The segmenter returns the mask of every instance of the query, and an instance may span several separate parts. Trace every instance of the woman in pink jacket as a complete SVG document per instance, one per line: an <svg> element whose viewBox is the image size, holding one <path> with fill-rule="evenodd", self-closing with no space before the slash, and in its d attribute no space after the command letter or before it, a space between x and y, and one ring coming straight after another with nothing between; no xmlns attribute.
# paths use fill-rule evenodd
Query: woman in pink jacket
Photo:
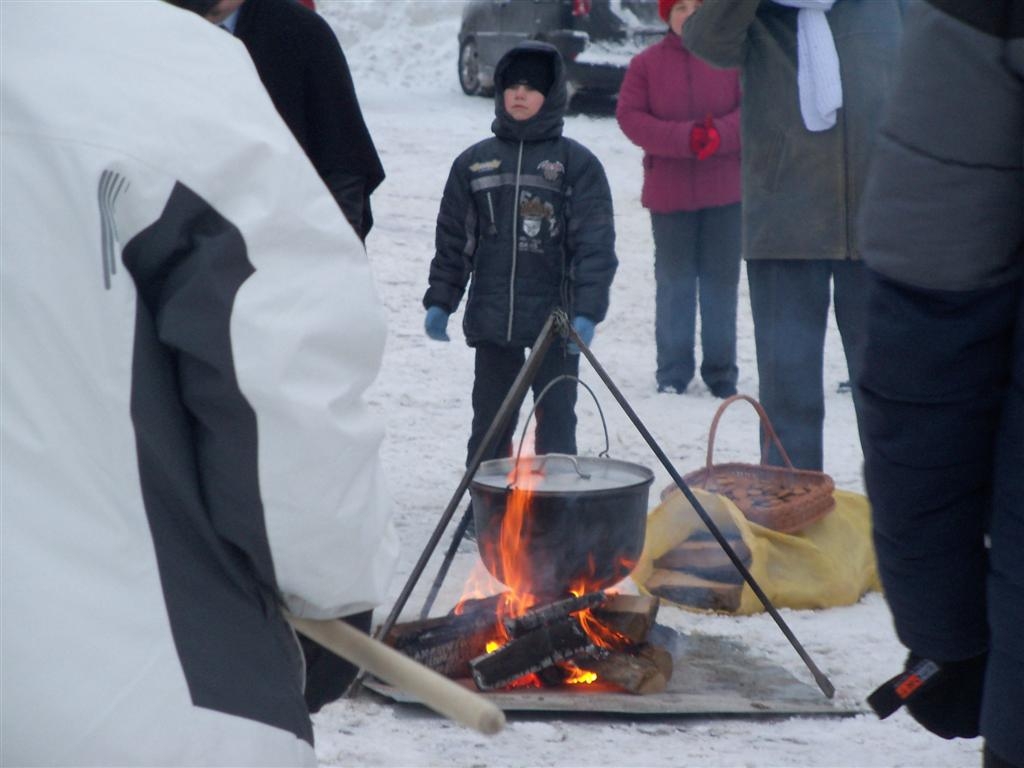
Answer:
<svg viewBox="0 0 1024 768"><path fill-rule="evenodd" d="M637 55L629 65L618 97L617 118L624 134L644 150L642 204L650 210L655 248L657 383L660 392L684 392L695 372L694 346L698 287L701 318L701 376L714 396L724 398L736 393L736 320L740 257L740 85L737 71L712 68L687 50L683 44L680 31L701 0L659 0L659 12L670 28L664 39Z"/></svg>

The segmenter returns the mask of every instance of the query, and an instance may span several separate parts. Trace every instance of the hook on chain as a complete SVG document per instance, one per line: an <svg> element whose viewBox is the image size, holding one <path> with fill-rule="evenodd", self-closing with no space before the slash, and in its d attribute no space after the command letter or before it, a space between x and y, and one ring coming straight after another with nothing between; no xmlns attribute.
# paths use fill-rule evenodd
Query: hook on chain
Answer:
<svg viewBox="0 0 1024 768"><path fill-rule="evenodd" d="M560 337L564 339L568 338L569 332L571 326L569 318L566 312L561 308L557 308L552 311L552 316L555 328Z"/></svg>

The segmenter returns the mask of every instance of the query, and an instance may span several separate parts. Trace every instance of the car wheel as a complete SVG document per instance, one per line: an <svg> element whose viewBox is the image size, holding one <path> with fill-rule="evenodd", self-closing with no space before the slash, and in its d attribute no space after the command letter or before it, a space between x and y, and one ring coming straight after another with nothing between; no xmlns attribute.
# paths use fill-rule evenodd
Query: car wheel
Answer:
<svg viewBox="0 0 1024 768"><path fill-rule="evenodd" d="M466 95L479 95L484 92L480 81L479 62L479 54L475 41L468 39L461 45L458 61L458 73L460 86Z"/></svg>

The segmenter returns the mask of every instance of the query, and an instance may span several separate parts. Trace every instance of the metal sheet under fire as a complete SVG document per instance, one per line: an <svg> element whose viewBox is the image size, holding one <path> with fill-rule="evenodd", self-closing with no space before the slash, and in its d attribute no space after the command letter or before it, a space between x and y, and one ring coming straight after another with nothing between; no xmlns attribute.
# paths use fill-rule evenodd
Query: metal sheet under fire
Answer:
<svg viewBox="0 0 1024 768"><path fill-rule="evenodd" d="M752 655L744 645L730 639L698 634L682 634L658 624L651 633L650 641L670 651L674 661L674 672L666 690L657 694L633 695L608 685L594 684L479 693L507 712L589 713L658 716L675 715L851 715L867 711L861 704L828 700L812 682L803 682L782 667ZM396 702L414 704L419 702L404 692L368 676L364 683L367 688ZM466 679L458 682L475 691L472 681Z"/></svg>

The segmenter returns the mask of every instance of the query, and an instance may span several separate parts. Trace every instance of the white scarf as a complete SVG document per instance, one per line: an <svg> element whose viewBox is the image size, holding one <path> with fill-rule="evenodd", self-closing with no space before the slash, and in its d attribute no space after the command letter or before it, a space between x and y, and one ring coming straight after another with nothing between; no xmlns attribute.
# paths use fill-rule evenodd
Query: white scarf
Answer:
<svg viewBox="0 0 1024 768"><path fill-rule="evenodd" d="M825 131L836 123L836 113L843 103L838 54L826 15L836 0L773 0L778 4L799 9L797 37L798 47L798 87L801 112L806 128L811 131Z"/></svg>

